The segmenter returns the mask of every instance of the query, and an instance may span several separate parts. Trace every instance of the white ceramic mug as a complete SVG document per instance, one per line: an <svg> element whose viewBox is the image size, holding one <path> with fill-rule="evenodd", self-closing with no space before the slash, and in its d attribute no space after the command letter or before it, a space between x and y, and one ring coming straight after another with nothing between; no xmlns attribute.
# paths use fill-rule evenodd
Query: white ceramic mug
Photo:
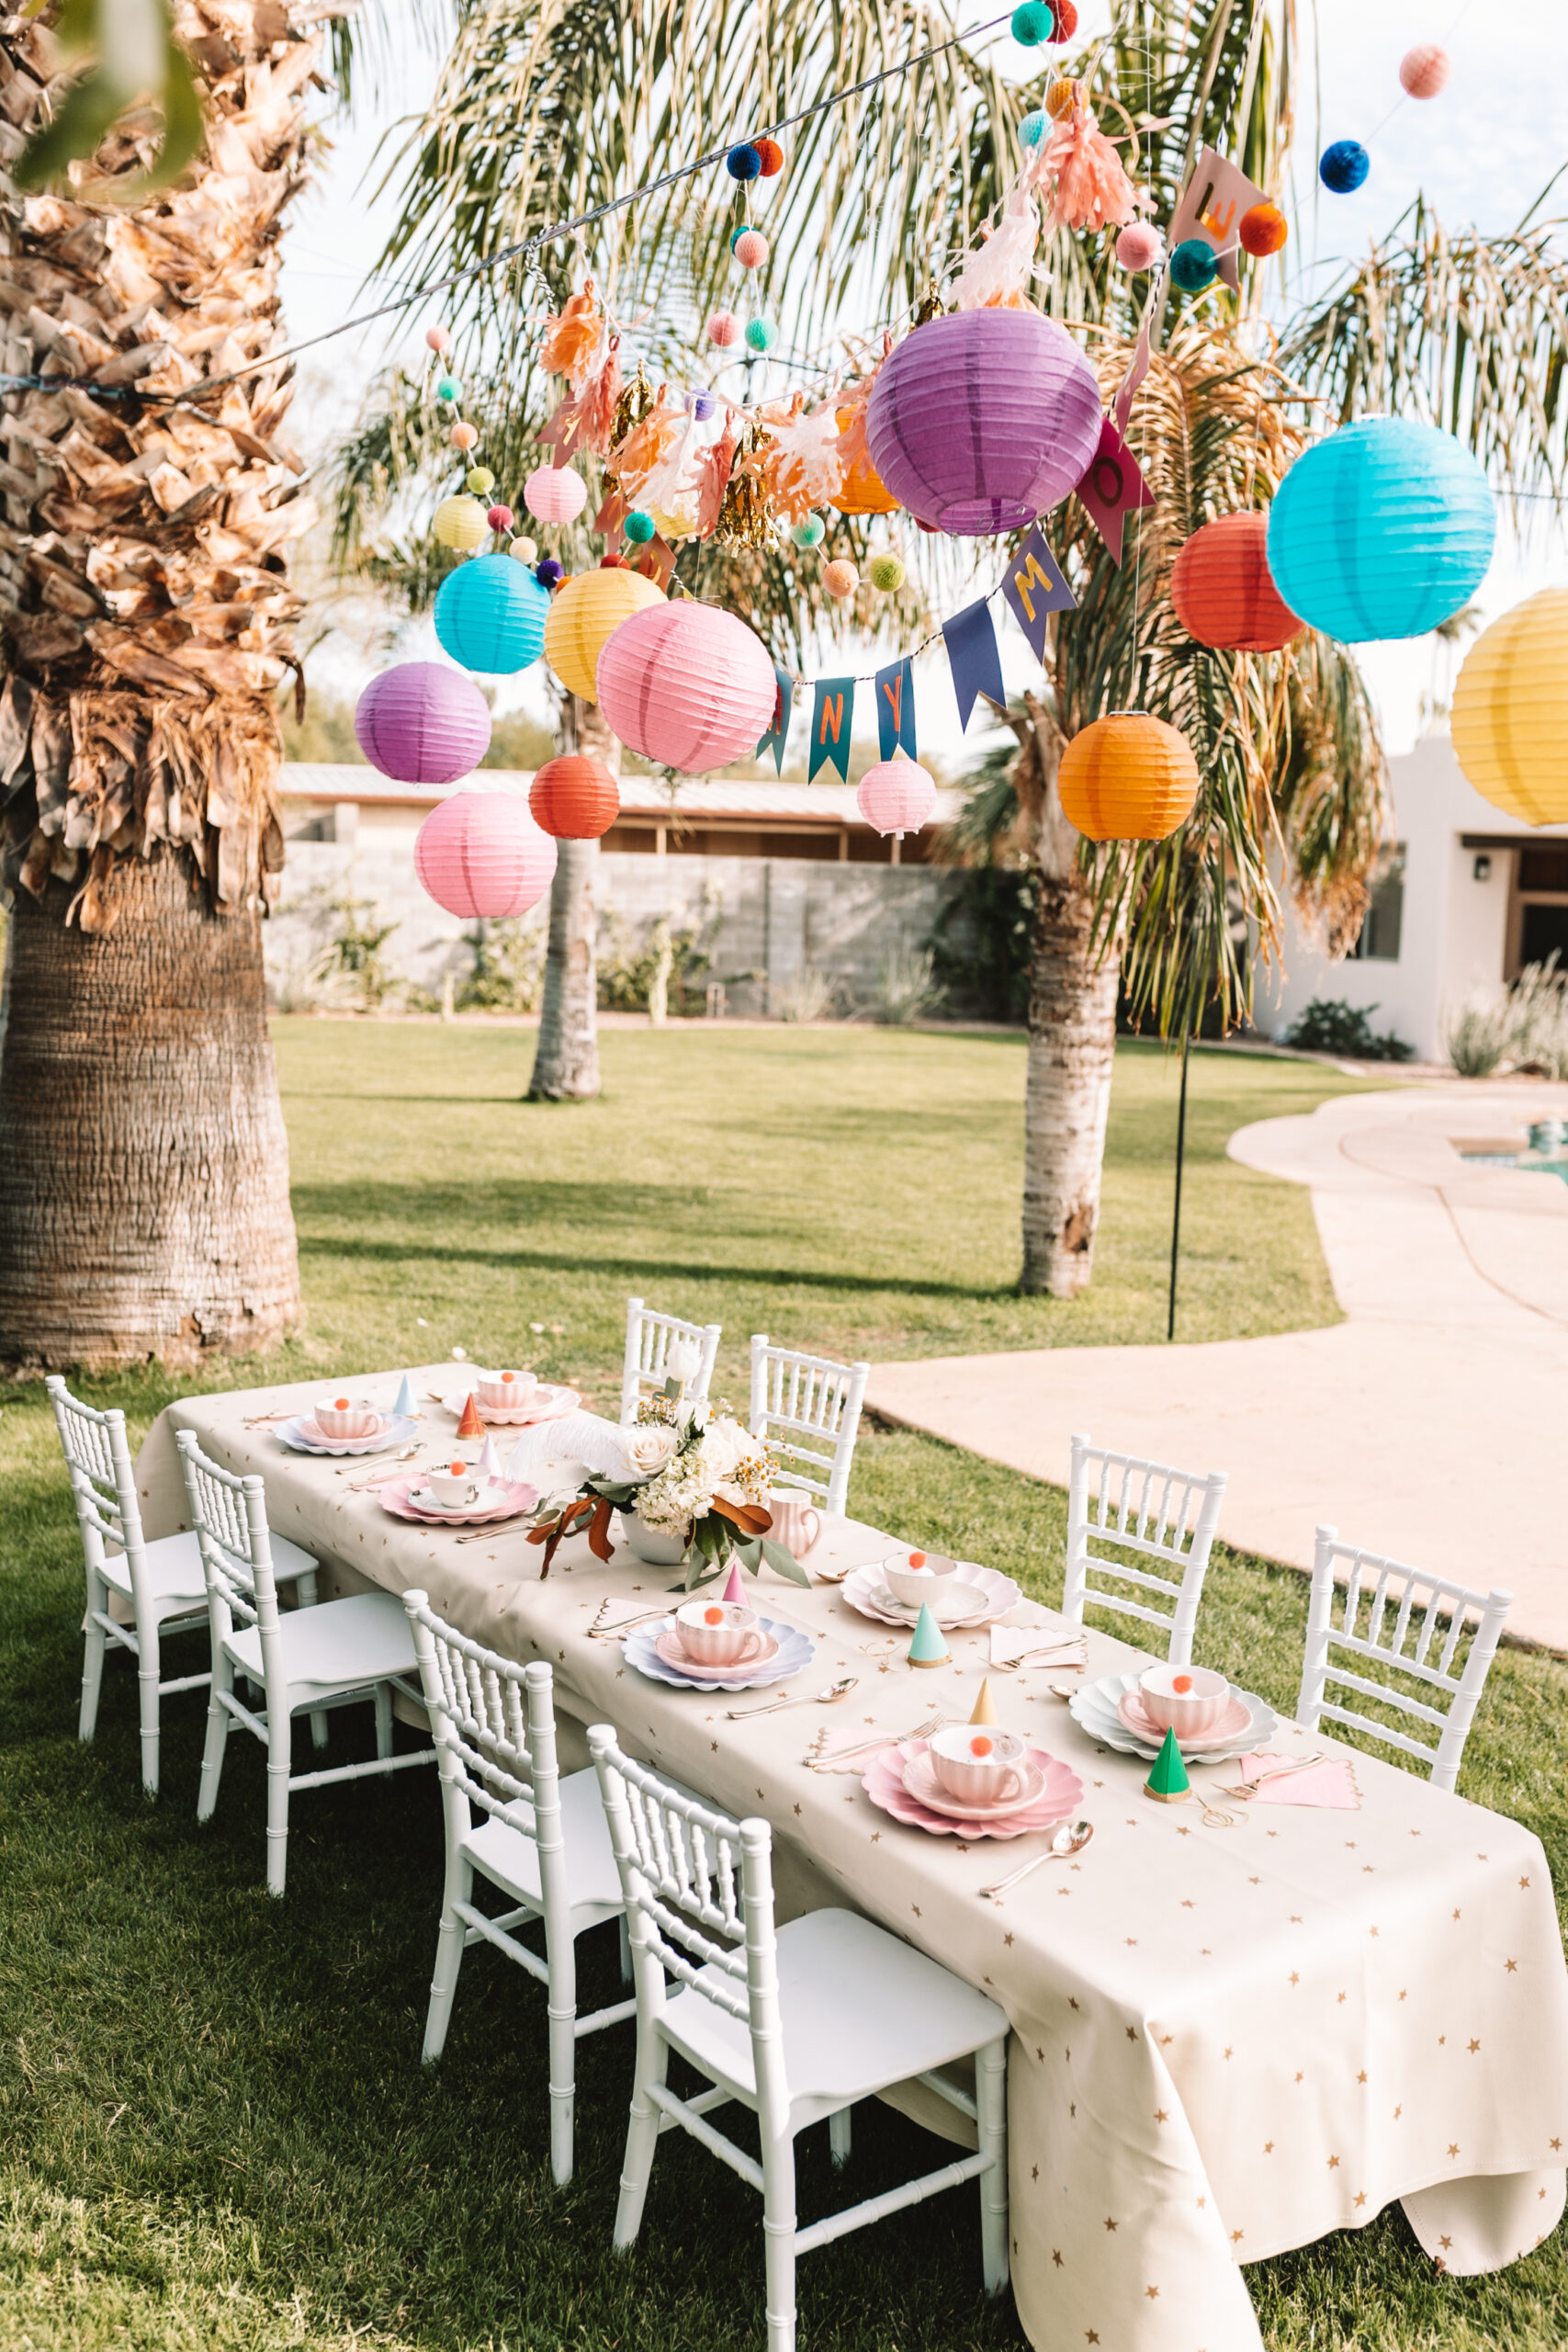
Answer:
<svg viewBox="0 0 1568 2352"><path fill-rule="evenodd" d="M378 1435L385 1424L381 1413L367 1400L339 1396L329 1399L319 1400L313 1408L313 1419L323 1436L335 1441Z"/></svg>
<svg viewBox="0 0 1568 2352"><path fill-rule="evenodd" d="M961 1802L977 1804L1001 1803L1021 1794L1024 1784L1021 1768L1027 1746L1021 1736L994 1727L972 1724L951 1725L932 1736L928 1745L933 1770L942 1786Z"/></svg>
<svg viewBox="0 0 1568 2352"><path fill-rule="evenodd" d="M754 1611L746 1606L713 1601L689 1601L676 1611L678 1640L692 1661L705 1667L726 1667L748 1662L759 1656L764 1642Z"/></svg>
<svg viewBox="0 0 1568 2352"><path fill-rule="evenodd" d="M538 1384L534 1373L503 1370L495 1372L478 1372L475 1377L479 1402L494 1410L527 1409Z"/></svg>
<svg viewBox="0 0 1568 2352"><path fill-rule="evenodd" d="M791 1486L770 1489L766 1503L773 1523L768 1532L797 1559L816 1544L822 1530L819 1511L813 1506L808 1489Z"/></svg>
<svg viewBox="0 0 1568 2352"><path fill-rule="evenodd" d="M468 1464L455 1461L448 1465L430 1469L425 1475L425 1482L437 1502L445 1508L453 1509L478 1500L479 1487L474 1473Z"/></svg>

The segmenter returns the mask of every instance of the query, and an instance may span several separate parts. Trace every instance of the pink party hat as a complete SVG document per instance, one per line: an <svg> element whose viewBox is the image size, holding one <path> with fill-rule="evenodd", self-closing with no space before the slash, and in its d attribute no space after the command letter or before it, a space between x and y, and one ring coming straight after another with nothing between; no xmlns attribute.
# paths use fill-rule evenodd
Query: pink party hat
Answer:
<svg viewBox="0 0 1568 2352"><path fill-rule="evenodd" d="M724 1605L750 1606L741 1578L739 1562L732 1562L729 1577L722 1596Z"/></svg>
<svg viewBox="0 0 1568 2352"><path fill-rule="evenodd" d="M481 1478L499 1482L502 1476L502 1469L492 1435L487 1434L476 1464L476 1474Z"/></svg>

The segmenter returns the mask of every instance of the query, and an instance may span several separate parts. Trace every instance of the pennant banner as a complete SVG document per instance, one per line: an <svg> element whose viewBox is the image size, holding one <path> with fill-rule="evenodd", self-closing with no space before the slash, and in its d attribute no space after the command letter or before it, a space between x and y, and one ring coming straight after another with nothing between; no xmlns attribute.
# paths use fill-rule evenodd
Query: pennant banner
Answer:
<svg viewBox="0 0 1568 2352"><path fill-rule="evenodd" d="M1006 699L994 627L987 600L980 600L942 624L962 727L966 729L976 695L983 695L1005 711Z"/></svg>
<svg viewBox="0 0 1568 2352"><path fill-rule="evenodd" d="M1219 273L1233 291L1239 291L1239 275L1236 256L1240 219L1247 210L1268 200L1264 193L1236 165L1210 147L1203 147L1168 233L1168 250L1173 252L1180 243L1198 237L1210 243L1215 253Z"/></svg>
<svg viewBox="0 0 1568 2352"><path fill-rule="evenodd" d="M874 683L880 757L886 763L900 746L912 760L917 754L914 695L911 659L907 656L876 672Z"/></svg>
<svg viewBox="0 0 1568 2352"><path fill-rule="evenodd" d="M1127 514L1155 503L1134 458L1110 416L1104 419L1097 454L1077 487L1077 494L1100 533L1115 565L1122 564L1124 524Z"/></svg>
<svg viewBox="0 0 1568 2352"><path fill-rule="evenodd" d="M816 680L808 774L808 783L826 763L836 767L841 779L847 782L855 682L852 676Z"/></svg>
<svg viewBox="0 0 1568 2352"><path fill-rule="evenodd" d="M1076 600L1037 522L1012 557L1002 583L1003 594L1038 661L1044 663L1047 617L1054 612L1076 609Z"/></svg>
<svg viewBox="0 0 1568 2352"><path fill-rule="evenodd" d="M782 764L791 717L795 686L794 677L775 662L773 665L775 679L775 704L771 724L757 746L755 755L760 761L771 749L775 759L775 772L782 775Z"/></svg>

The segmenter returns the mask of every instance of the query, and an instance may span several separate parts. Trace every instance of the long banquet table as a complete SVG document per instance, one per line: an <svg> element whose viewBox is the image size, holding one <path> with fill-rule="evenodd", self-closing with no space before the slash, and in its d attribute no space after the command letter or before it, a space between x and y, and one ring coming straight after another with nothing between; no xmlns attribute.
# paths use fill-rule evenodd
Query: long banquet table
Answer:
<svg viewBox="0 0 1568 2352"><path fill-rule="evenodd" d="M613 1721L631 1748L733 1812L771 1820L784 1909L852 1904L996 1996L1010 2017L1010 2165L1015 2299L1032 2344L1120 2352L1256 2352L1261 2340L1240 2266L1371 2221L1395 2198L1434 2261L1457 2276L1500 2267L1529 2254L1562 2215L1568 2133L1568 1981L1543 1849L1517 1824L1356 1752L1359 1813L1257 1805L1240 1827L1206 1826L1196 1805L1148 1803L1136 1758L1098 1747L1077 1729L1039 1668L998 1674L986 1634L953 1634L949 1666L911 1670L889 1628L866 1622L827 1583L803 1592L766 1574L759 1596L820 1644L802 1692L858 1673L861 1687L839 1704L729 1723L742 1699L657 1686L624 1665L618 1644L587 1635L602 1600L658 1602L671 1580L620 1547L604 1566L575 1538L540 1582L540 1553L513 1524L476 1542L393 1517L351 1482L376 1465L294 1454L246 1418L313 1397L318 1383L180 1400L160 1415L137 1462L149 1535L187 1523L173 1430L188 1427L224 1466L265 1475L272 1525L322 1557L333 1589L426 1588L436 1609L470 1635L518 1659L547 1658L563 1719ZM1039 1845L924 1835L874 1809L855 1777L812 1771L804 1756L820 1724L832 1748L872 1728L903 1734L938 1708L965 1719L987 1671L1002 1722L1046 1745L1081 1776L1096 1838L1075 1863L1047 1862L998 1907L976 1892ZM854 1521L829 1521L809 1565L875 1560L894 1539ZM1139 1654L1091 1632L1089 1676L1127 1669ZM416 1390L460 1387L448 1363L413 1373ZM435 1449L451 1450L451 1420L424 1406ZM400 1374L354 1384L389 1402ZM1288 1752L1303 1736L1284 1722L1274 1746ZM1061 1622L1026 1602L1014 1621Z"/></svg>

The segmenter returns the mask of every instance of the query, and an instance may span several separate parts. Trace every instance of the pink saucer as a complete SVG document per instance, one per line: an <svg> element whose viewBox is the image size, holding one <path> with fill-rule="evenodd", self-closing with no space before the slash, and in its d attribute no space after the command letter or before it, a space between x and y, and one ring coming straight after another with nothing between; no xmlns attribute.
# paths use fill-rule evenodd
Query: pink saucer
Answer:
<svg viewBox="0 0 1568 2352"><path fill-rule="evenodd" d="M1031 1747L1026 1758L1044 1774L1042 1793L1031 1804L982 1821L941 1813L919 1801L906 1786L906 1769L926 1752L926 1741L914 1740L877 1752L862 1776L862 1786L872 1802L894 1818L936 1835L1010 1838L1052 1826L1071 1815L1083 1800L1083 1781L1063 1763L1043 1751Z"/></svg>
<svg viewBox="0 0 1568 2352"><path fill-rule="evenodd" d="M535 1402L526 1408L509 1408L488 1406L472 1392L477 1410L484 1422L500 1426L525 1426L561 1418L577 1409L582 1403L581 1393L563 1385L539 1383ZM468 1398L468 1393L457 1401L446 1400L445 1409L460 1419Z"/></svg>
<svg viewBox="0 0 1568 2352"><path fill-rule="evenodd" d="M1177 1737L1179 1750L1211 1749L1247 1734L1252 1723L1252 1710L1234 1691L1226 1708L1216 1723L1201 1734ZM1157 1747L1164 1744L1165 1732L1149 1718L1135 1690L1124 1692L1117 1703L1117 1714L1124 1728L1137 1737Z"/></svg>
<svg viewBox="0 0 1568 2352"><path fill-rule="evenodd" d="M413 1486L421 1481L418 1474L389 1482L376 1491L382 1507L393 1516L432 1526L467 1526L513 1518L533 1509L539 1499L537 1488L522 1482L505 1483L502 1487L503 1499L487 1507L468 1511L433 1513L415 1507L411 1499Z"/></svg>
<svg viewBox="0 0 1568 2352"><path fill-rule="evenodd" d="M328 1452L346 1452L369 1449L387 1433L394 1417L384 1414L379 1417L376 1428L351 1438L332 1438L321 1430L313 1415L299 1417L297 1423L298 1432L306 1444Z"/></svg>
<svg viewBox="0 0 1568 2352"><path fill-rule="evenodd" d="M780 1645L775 1635L764 1634L762 1648L754 1656L734 1665L716 1667L703 1666L688 1656L674 1631L664 1631L656 1635L654 1646L663 1663L697 1683L741 1682L768 1668L779 1655Z"/></svg>
<svg viewBox="0 0 1568 2352"><path fill-rule="evenodd" d="M904 1769L904 1781L907 1792L926 1809L967 1822L991 1821L1028 1809L1039 1802L1045 1791L1045 1773L1027 1754L1021 1767L1024 1787L1011 1798L983 1804L963 1801L953 1795L942 1784L928 1750L910 1758Z"/></svg>

